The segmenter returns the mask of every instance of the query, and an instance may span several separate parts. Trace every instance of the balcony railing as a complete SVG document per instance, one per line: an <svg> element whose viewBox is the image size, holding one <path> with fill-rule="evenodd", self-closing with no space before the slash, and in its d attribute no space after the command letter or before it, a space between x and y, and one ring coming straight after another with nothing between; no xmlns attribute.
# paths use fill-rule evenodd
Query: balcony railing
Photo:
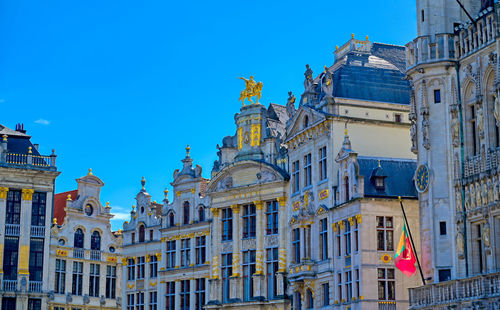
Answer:
<svg viewBox="0 0 500 310"><path fill-rule="evenodd" d="M42 286L43 282L41 281L29 281L29 292L42 292Z"/></svg>
<svg viewBox="0 0 500 310"><path fill-rule="evenodd" d="M410 309L430 308L437 305L457 305L466 300L496 298L500 297L500 273L489 274L443 282L409 289L410 297Z"/></svg>
<svg viewBox="0 0 500 310"><path fill-rule="evenodd" d="M464 166L464 176L465 178L469 177L490 171L492 169L497 169L498 166L500 166L500 148L495 148L497 149L492 149L486 152L469 158L465 161Z"/></svg>
<svg viewBox="0 0 500 310"><path fill-rule="evenodd" d="M30 233L31 237L41 237L41 238L45 237L45 227L43 226L31 226Z"/></svg>
<svg viewBox="0 0 500 310"><path fill-rule="evenodd" d="M421 36L410 42L406 46L407 67L408 69L422 63L428 63L437 61L454 60L456 56L454 45L454 34L447 33L431 36Z"/></svg>
<svg viewBox="0 0 500 310"><path fill-rule="evenodd" d="M460 25L456 29L455 44L458 56L460 58L464 57L474 52L495 41L496 35L496 24L494 12L492 6L480 12L475 24L468 23Z"/></svg>
<svg viewBox="0 0 500 310"><path fill-rule="evenodd" d="M20 225L18 224L5 224L5 235L8 236L19 236L20 234Z"/></svg>
<svg viewBox="0 0 500 310"><path fill-rule="evenodd" d="M101 251L97 250L91 250L90 255L90 259L93 260L100 261L101 259Z"/></svg>
<svg viewBox="0 0 500 310"><path fill-rule="evenodd" d="M80 248L74 248L73 251L73 257L76 258L81 258L83 259L85 255L85 250Z"/></svg>
<svg viewBox="0 0 500 310"><path fill-rule="evenodd" d="M379 301L378 305L378 309L381 310L396 310L396 302L394 301Z"/></svg>
<svg viewBox="0 0 500 310"><path fill-rule="evenodd" d="M9 166L25 166L28 168L39 168L51 170L56 170L56 157L55 153L49 156L28 154L24 154L10 153L4 152L0 154L0 164L5 164Z"/></svg>
<svg viewBox="0 0 500 310"><path fill-rule="evenodd" d="M17 280L5 280L4 278L3 283L3 290L6 291L17 291Z"/></svg>

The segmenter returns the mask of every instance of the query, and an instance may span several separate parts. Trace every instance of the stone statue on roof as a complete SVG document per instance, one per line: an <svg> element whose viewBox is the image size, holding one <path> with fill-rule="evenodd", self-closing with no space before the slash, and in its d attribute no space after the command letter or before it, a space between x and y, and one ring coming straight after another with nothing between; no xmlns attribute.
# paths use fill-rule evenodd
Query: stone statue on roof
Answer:
<svg viewBox="0 0 500 310"><path fill-rule="evenodd" d="M290 90L288 93L289 96L287 100L286 109L287 113L290 119L295 113L295 104L296 98Z"/></svg>
<svg viewBox="0 0 500 310"><path fill-rule="evenodd" d="M304 74L305 77L304 86L306 90L312 85L313 79L313 72L309 65L310 64L306 64L306 70Z"/></svg>

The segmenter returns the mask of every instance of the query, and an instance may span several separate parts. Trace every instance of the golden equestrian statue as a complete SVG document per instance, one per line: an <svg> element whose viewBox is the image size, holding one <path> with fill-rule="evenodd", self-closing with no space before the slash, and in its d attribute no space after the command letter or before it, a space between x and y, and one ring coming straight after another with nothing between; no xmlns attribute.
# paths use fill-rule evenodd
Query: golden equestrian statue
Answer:
<svg viewBox="0 0 500 310"><path fill-rule="evenodd" d="M242 77L238 77L241 79L245 81L246 86L245 90L241 91L240 97L239 100L242 100L243 107L245 104L245 99L248 99L251 103L252 104L259 104L259 100L261 97L261 91L263 86L263 82L257 82L257 83L253 80L253 76L250 76L249 80ZM256 102L254 103L250 97L257 96Z"/></svg>

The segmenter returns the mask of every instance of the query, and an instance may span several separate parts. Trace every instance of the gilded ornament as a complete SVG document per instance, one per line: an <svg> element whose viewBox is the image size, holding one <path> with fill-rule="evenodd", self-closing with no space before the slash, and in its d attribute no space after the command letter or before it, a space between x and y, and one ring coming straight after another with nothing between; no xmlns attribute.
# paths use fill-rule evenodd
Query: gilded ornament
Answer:
<svg viewBox="0 0 500 310"><path fill-rule="evenodd" d="M22 189L22 199L27 201L31 201L32 200L32 196L34 192L34 190L32 189Z"/></svg>
<svg viewBox="0 0 500 310"><path fill-rule="evenodd" d="M253 76L250 76L249 80L242 77L238 77L241 79L245 81L245 90L241 91L239 100L242 101L242 105L244 106L245 104L245 100L247 99L252 103L250 104L259 104L259 102L258 102L261 97L261 93L263 85L262 81L257 83L253 80ZM254 103L251 97L253 97L256 96L256 102Z"/></svg>
<svg viewBox="0 0 500 310"><path fill-rule="evenodd" d="M0 187L0 199L5 199L7 198L7 194L9 190L9 188L7 187Z"/></svg>

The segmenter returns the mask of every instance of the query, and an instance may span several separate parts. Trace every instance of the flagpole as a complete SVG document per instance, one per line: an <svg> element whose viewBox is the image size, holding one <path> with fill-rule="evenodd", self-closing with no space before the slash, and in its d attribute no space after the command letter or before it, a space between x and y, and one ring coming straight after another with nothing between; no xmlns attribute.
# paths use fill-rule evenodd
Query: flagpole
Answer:
<svg viewBox="0 0 500 310"><path fill-rule="evenodd" d="M419 260L418 255L418 254L415 247L410 229L410 227L408 223L406 215L402 202L401 196L398 196L398 197L403 215L405 223L407 228L411 243L411 245L415 254L416 259L421 277L424 286L425 284L426 286L425 280Z"/></svg>

